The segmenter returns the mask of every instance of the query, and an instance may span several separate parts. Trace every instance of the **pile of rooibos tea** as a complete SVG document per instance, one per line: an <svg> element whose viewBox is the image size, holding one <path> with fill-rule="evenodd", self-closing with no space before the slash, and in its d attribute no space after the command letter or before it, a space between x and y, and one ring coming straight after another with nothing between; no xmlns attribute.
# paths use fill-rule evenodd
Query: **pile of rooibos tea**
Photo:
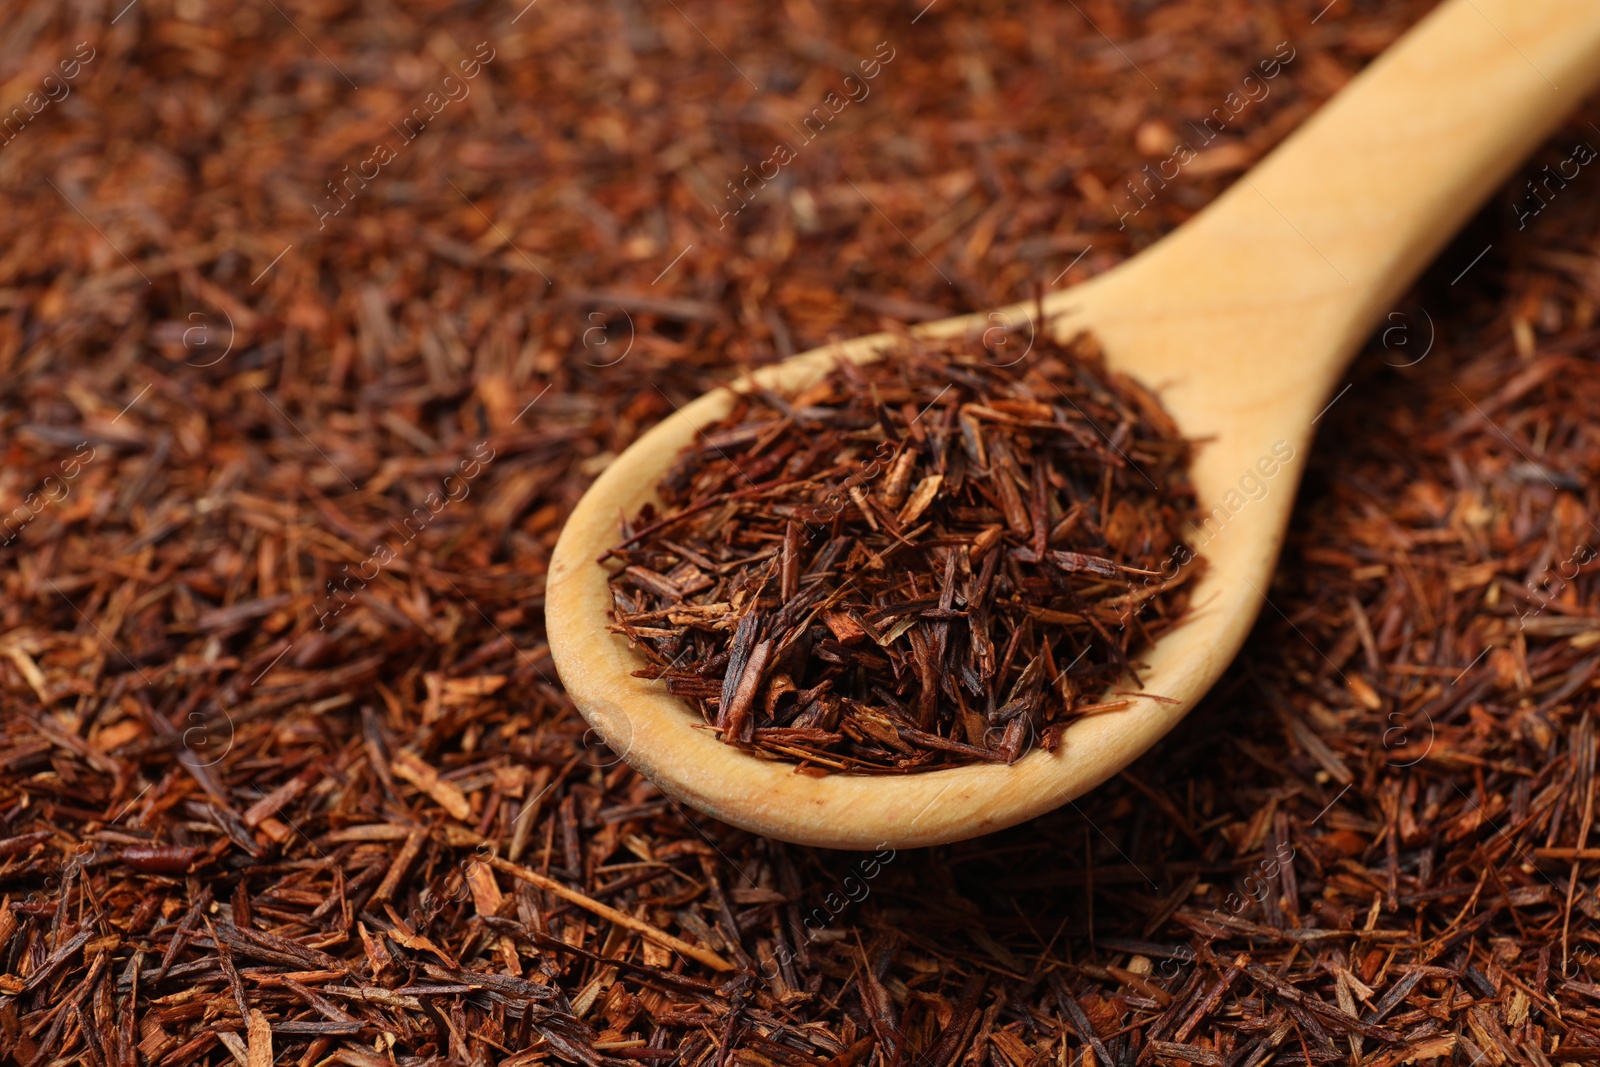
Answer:
<svg viewBox="0 0 1600 1067"><path fill-rule="evenodd" d="M1105 692L1137 664L1130 658L1173 625L1184 609L1195 562L1180 533L1195 509L1186 471L1190 449L1154 396L1133 380L1107 371L1091 337L1063 345L1040 342L1017 366L995 366L991 352L968 341L923 342L866 366L843 362L798 395L748 394L682 454L658 488L661 506L642 509L613 553L614 628L635 643L651 664L639 672L695 704L724 741L823 771L907 772L977 761L1011 762L1035 745L1054 750L1071 719L1126 707L1136 694Z"/></svg>

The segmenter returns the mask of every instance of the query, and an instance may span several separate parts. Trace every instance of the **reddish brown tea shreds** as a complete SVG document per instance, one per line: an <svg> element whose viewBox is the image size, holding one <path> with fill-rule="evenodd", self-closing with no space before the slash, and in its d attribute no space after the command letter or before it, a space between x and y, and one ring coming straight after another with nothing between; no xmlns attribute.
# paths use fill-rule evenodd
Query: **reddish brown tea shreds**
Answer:
<svg viewBox="0 0 1600 1067"><path fill-rule="evenodd" d="M1037 743L1052 751L1072 718L1127 707L1143 694L1101 699L1135 664L1131 657L1174 624L1184 609L1195 565L1180 532L1195 508L1185 469L1190 449L1151 392L1106 368L1092 337L1066 345L1040 340L1024 358L1004 361L974 340L923 341L866 366L843 362L795 396L749 393L681 455L660 486L662 514L649 504L626 530L613 558L614 628L640 647L651 665L636 672L693 701L722 739L767 755L836 770L907 772L981 760L1013 762Z"/></svg>
<svg viewBox="0 0 1600 1067"><path fill-rule="evenodd" d="M1592 166L1530 221L1527 182L1594 140L1595 104L1569 120L1429 273L1404 315L1389 319L1318 426L1291 528L1254 636L1202 706L1128 771L1053 814L969 843L865 856L785 845L698 816L597 745L550 670L540 603L558 525L610 453L733 371L902 319L996 306L1103 271L1193 214L1431 6L1431 0L933 5L866 3L545 5L363 5L142 3L95 7L28 0L5 9L6 115L87 38L98 56L0 152L0 527L0 744L0 1062L229 1067L237 1063L729 1067L1325 1067L1557 1067L1600 1059L1599 574L1587 521L1600 514L1600 221ZM388 108L415 105L436 52L488 39L500 57L323 232L294 191L357 171ZM900 54L830 128L724 229L687 194L767 157L789 101L808 111L839 72L830 44L862 58L888 37ZM1286 37L1299 58L1148 206L1119 223L1159 132L1201 122ZM405 520L488 433L496 458L326 629L326 582L406 534ZM627 321L615 305L605 347L587 301L644 298ZM665 947L663 934L718 954L737 971Z"/></svg>

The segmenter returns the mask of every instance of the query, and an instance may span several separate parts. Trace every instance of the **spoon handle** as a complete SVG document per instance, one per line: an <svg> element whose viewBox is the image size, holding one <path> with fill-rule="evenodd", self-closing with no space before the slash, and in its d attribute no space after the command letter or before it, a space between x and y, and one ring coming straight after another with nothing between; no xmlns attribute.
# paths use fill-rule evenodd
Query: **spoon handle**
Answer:
<svg viewBox="0 0 1600 1067"><path fill-rule="evenodd" d="M1262 418L1265 432L1309 437L1308 422L1339 382L1339 375L1377 321L1465 221L1600 80L1600 3L1595 0L1448 0L1406 34L1256 167L1199 215L1128 267L1096 281L1097 328L1109 350L1137 353L1127 370L1175 385L1172 401L1218 425L1240 418ZM1600 133L1585 131L1526 190L1517 217L1525 227L1555 198L1593 195L1567 185L1600 181L1594 161ZM1070 310L1076 294L1066 290L1046 301L1046 310ZM1159 179L1140 188L1148 195L1165 196ZM1462 252L1460 267L1468 268L1474 249Z"/></svg>

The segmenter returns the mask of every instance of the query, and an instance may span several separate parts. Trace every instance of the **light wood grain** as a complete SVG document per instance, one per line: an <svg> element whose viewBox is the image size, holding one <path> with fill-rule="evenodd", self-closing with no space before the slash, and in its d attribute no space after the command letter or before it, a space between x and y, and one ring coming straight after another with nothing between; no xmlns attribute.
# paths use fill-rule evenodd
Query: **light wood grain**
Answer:
<svg viewBox="0 0 1600 1067"><path fill-rule="evenodd" d="M745 754L692 726L700 717L659 685L629 676L643 661L606 629L610 596L597 557L617 540L619 515L634 512L693 432L729 410L727 391L705 395L647 433L604 472L569 518L552 559L546 605L550 646L562 680L584 716L616 750L671 795L724 821L788 841L845 848L927 845L988 833L1050 810L1100 784L1150 747L1201 698L1235 655L1263 605L1317 417L1365 336L1448 239L1600 78L1600 4L1592 0L1450 0L1428 16L1258 166L1188 224L1140 256L1083 285L1048 296L1042 304L1049 329L1064 337L1086 328L1099 335L1111 364L1154 387L1187 436L1207 440L1191 471L1204 510L1220 505L1278 441L1295 454L1201 551L1207 562L1190 617L1146 653L1145 689L1178 702L1137 701L1130 710L1094 716L1071 725L1057 753L1032 752L1013 766L968 766L894 778L842 775L814 778ZM878 334L805 354L755 374L764 386L791 389L817 377L835 357L868 360L894 340ZM935 336L981 331L993 324L986 314L928 323L918 331ZM1026 324L1037 309L1019 306L1001 310L1013 322Z"/></svg>

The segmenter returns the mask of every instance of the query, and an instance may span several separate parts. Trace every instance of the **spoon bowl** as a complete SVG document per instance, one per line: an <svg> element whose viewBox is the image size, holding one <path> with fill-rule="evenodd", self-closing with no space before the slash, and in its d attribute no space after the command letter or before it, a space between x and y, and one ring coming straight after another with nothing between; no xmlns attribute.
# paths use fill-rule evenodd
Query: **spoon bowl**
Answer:
<svg viewBox="0 0 1600 1067"><path fill-rule="evenodd" d="M1206 209L1152 248L1097 278L1039 301L925 324L912 332L925 336L976 334L1008 322L1022 339L1045 329L1062 341L1086 329L1098 337L1110 365L1153 388L1185 436L1202 442L1189 471L1201 508L1191 544L1205 561L1184 620L1141 655L1143 692L1163 697L1072 722L1055 752L1032 751L1012 765L979 764L894 776L796 773L795 765L759 758L716 739L689 705L656 682L632 676L645 660L608 629L611 594L599 556L620 541L619 520L654 499L654 486L700 429L727 414L735 397L727 387L706 394L655 426L606 468L574 510L558 540L547 579L546 618L552 656L575 705L611 748L676 799L745 829L796 843L857 849L930 845L989 833L1059 807L1116 774L1172 728L1222 674L1269 600L1269 586L1313 433L1347 365L1375 323L1467 218L1600 78L1600 6L1589 0L1447 0L1379 58L1290 138ZM795 391L818 379L836 359L871 361L903 341L882 333L828 346L758 370L730 387ZM1155 196L1169 179L1146 174L1144 191Z"/></svg>

